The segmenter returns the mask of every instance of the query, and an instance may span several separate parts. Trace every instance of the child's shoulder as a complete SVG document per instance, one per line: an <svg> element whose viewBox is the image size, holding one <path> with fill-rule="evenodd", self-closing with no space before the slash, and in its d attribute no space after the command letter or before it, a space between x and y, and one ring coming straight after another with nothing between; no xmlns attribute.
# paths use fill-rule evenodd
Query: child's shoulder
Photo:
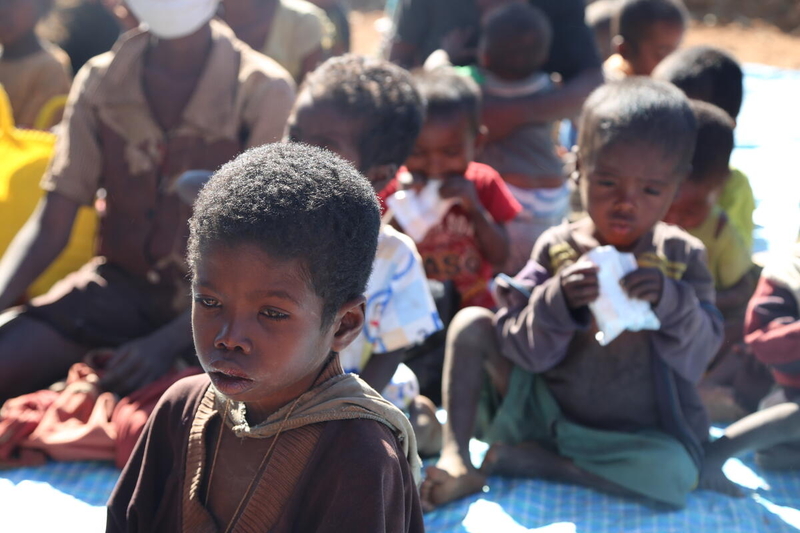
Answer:
<svg viewBox="0 0 800 533"><path fill-rule="evenodd" d="M207 374L203 373L181 379L168 388L159 401L154 411L154 415L167 416L176 424L180 424L180 421L187 421L193 418L210 385L210 381Z"/></svg>
<svg viewBox="0 0 800 533"><path fill-rule="evenodd" d="M351 464L360 464L359 471L367 471L380 468L387 469L393 469L397 466L407 462L397 438L393 432L383 423L369 419L354 419L328 422L319 444L324 444L325 456L344 465Z"/></svg>
<svg viewBox="0 0 800 533"><path fill-rule="evenodd" d="M477 187L486 186L496 182L502 182L502 178L497 170L486 164L474 161L469 164L464 175L466 179L475 183Z"/></svg>
<svg viewBox="0 0 800 533"><path fill-rule="evenodd" d="M653 233L653 245L657 248L663 248L666 253L681 253L688 256L694 253L705 251L705 246L700 239L690 234L680 227L663 222L659 222L654 226Z"/></svg>
<svg viewBox="0 0 800 533"><path fill-rule="evenodd" d="M410 237L397 230L389 224L384 224L381 228L378 240L378 256L389 255L393 256L399 254L405 255L409 252L416 252L417 250L415 243Z"/></svg>

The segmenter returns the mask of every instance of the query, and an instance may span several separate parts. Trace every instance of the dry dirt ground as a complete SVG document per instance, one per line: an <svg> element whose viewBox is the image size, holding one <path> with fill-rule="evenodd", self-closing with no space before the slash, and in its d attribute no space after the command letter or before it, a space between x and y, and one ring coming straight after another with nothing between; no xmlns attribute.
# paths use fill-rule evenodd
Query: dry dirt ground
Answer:
<svg viewBox="0 0 800 533"><path fill-rule="evenodd" d="M719 47L731 53L742 62L759 63L793 69L800 69L800 37L783 32L775 26L757 19L747 19L743 22L736 22L724 24L713 24L713 17L706 17L711 24L693 22L684 44L689 45L705 44ZM384 16L381 11L355 11L350 15L353 35L353 52L367 54L375 54L380 47L381 37L375 23Z"/></svg>

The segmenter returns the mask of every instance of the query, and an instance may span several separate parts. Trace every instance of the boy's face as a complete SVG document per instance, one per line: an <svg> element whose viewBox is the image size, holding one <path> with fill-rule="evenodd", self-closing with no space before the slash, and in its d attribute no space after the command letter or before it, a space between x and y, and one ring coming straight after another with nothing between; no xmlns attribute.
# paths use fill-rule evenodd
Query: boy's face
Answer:
<svg viewBox="0 0 800 533"><path fill-rule="evenodd" d="M592 161L578 161L581 166L580 187L584 205L595 226L596 237L603 244L612 245L623 251L633 248L641 237L645 234L664 216L674 197L682 177L675 171L676 163L674 159L665 156L661 148L642 143L618 143L600 149Z"/></svg>
<svg viewBox="0 0 800 533"><path fill-rule="evenodd" d="M657 65L680 46L685 32L684 25L665 22L657 22L651 26L648 36L636 46L623 43L620 49L620 53L629 63L635 75L650 76Z"/></svg>
<svg viewBox="0 0 800 533"><path fill-rule="evenodd" d="M0 45L9 45L15 43L35 28L41 14L41 7L38 0L0 0Z"/></svg>
<svg viewBox="0 0 800 533"><path fill-rule="evenodd" d="M406 167L415 177L425 179L443 179L453 175L464 175L470 163L474 160L479 145L482 139L482 135L474 135L468 117L462 114L456 116L437 118L425 121L411 154L406 161Z"/></svg>
<svg viewBox="0 0 800 533"><path fill-rule="evenodd" d="M289 140L293 142L300 142L324 148L333 152L352 163L356 168L361 169L361 160L359 148L360 136L362 128L360 121L345 116L331 104L315 103L307 91L303 91L298 98L287 125L287 135Z"/></svg>
<svg viewBox="0 0 800 533"><path fill-rule="evenodd" d="M719 196L720 187L712 183L697 183L686 181L680 187L676 197L664 218L665 222L676 225L688 230L699 227L708 217Z"/></svg>
<svg viewBox="0 0 800 533"><path fill-rule="evenodd" d="M202 366L218 390L232 400L245 402L249 416L264 418L306 391L313 383L331 351L340 351L356 337L363 323L363 306L360 301L345 305L334 318L330 326L322 328L323 301L300 274L303 270L299 260L283 260L273 257L253 243L231 245L212 243L203 247L197 263L192 287L193 295L192 318L194 343Z"/></svg>

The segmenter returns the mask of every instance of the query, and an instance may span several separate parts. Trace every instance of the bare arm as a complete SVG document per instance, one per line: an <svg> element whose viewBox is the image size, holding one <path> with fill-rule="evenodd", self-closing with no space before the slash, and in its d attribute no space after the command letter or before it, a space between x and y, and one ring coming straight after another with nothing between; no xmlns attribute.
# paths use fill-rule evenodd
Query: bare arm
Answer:
<svg viewBox="0 0 800 533"><path fill-rule="evenodd" d="M16 236L0 261L0 310L7 308L20 298L28 287L55 259L68 243L74 221L80 205L79 203L55 192L51 192L41 200L31 216Z"/></svg>
<svg viewBox="0 0 800 533"><path fill-rule="evenodd" d="M729 312L733 313L740 312L746 307L750 299L753 295L758 280L759 274L756 269L751 269L748 273L743 276L736 284L726 289L717 291L716 298L716 306L722 312L724 316L728 316Z"/></svg>
<svg viewBox="0 0 800 533"><path fill-rule="evenodd" d="M518 128L531 123L546 122L575 117L579 114L584 101L593 90L604 82L601 68L593 68L583 72L568 81L559 89L550 93L511 100L486 97L483 103L483 123L488 127L488 137L489 143L506 137Z"/></svg>
<svg viewBox="0 0 800 533"><path fill-rule="evenodd" d="M508 258L510 249L507 232L504 226L494 221L486 209L481 206L474 212L470 214L474 224L476 237L481 251L486 259L494 265L503 265Z"/></svg>
<svg viewBox="0 0 800 533"><path fill-rule="evenodd" d="M367 382L372 388L381 393L390 382L399 365L403 361L406 351L404 348L395 351L372 355L360 375L361 379Z"/></svg>

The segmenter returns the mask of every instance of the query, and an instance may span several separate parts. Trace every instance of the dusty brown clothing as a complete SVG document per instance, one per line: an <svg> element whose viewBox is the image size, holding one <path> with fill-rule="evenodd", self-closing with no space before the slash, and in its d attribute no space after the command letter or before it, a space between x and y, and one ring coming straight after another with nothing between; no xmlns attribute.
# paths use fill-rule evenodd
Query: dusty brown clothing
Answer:
<svg viewBox="0 0 800 533"><path fill-rule="evenodd" d="M70 90L71 76L69 59L61 49L53 45L45 44L43 50L19 59L6 59L0 56L0 82L8 94L16 126L23 128L32 128L44 105L54 97L67 94Z"/></svg>
<svg viewBox="0 0 800 533"><path fill-rule="evenodd" d="M276 444L264 475L254 484L253 497L242 511L233 531L424 532L417 491L408 463L395 436L387 426L373 420L355 419L315 423L284 431ZM209 395L209 381L206 375L181 380L167 392L149 420L144 432L109 501L107 531L177 532L222 530L202 503L208 481L210 459L216 441L210 438L221 426L213 395ZM275 437L262 438L263 451L251 458L255 470ZM320 380L342 374L339 362L328 367ZM222 447L219 454L231 453ZM232 431L224 425L222 431Z"/></svg>
<svg viewBox="0 0 800 533"><path fill-rule="evenodd" d="M150 35L137 29L123 36L112 51L90 60L77 75L65 114L64 128L56 144L55 156L41 186L83 204L92 204L99 189L104 189L106 207L100 223L98 253L107 264L122 272L130 281L126 290L139 290L137 285L149 283L157 293L147 305L166 306L150 312L152 316L173 317L188 307L184 259L190 208L181 203L174 189L175 180L183 171L194 169L214 170L246 148L280 140L295 96L294 81L278 64L237 40L226 25L212 21L212 45L205 68L176 128L166 133L156 124L142 88L143 63ZM121 291L110 291L108 308L121 310L102 317L96 314L91 324L85 312L98 300L88 299L81 289L93 277L90 271L84 279L76 278L73 292L61 285L59 298L49 294L34 304L36 317L49 323L74 340L69 331L87 328L94 331L115 330L114 324L135 308L126 301L114 298ZM68 294L71 299L70 307L52 305ZM96 289L102 293L105 287L101 282Z"/></svg>
<svg viewBox="0 0 800 533"><path fill-rule="evenodd" d="M577 423L595 428L622 431L634 431L664 426L664 406L674 401L680 404L679 414L700 442L708 438L708 422L695 388L722 340L722 319L711 303L715 300L713 281L706 265L704 248L700 242L674 226L658 223L651 232L643 237L633 252L640 267L657 267L666 275L661 300L653 309L662 324L658 331L626 332L604 348L594 339L597 329L587 307L574 313L567 308L558 273L598 244L587 229L592 220L587 219L553 228L541 236L533 252L532 260L546 271L544 280L535 285L531 299L523 304L502 309L496 317L502 353L528 372L541 373L563 412ZM663 397L656 383L656 365L665 365L675 377L676 389L671 400Z"/></svg>

